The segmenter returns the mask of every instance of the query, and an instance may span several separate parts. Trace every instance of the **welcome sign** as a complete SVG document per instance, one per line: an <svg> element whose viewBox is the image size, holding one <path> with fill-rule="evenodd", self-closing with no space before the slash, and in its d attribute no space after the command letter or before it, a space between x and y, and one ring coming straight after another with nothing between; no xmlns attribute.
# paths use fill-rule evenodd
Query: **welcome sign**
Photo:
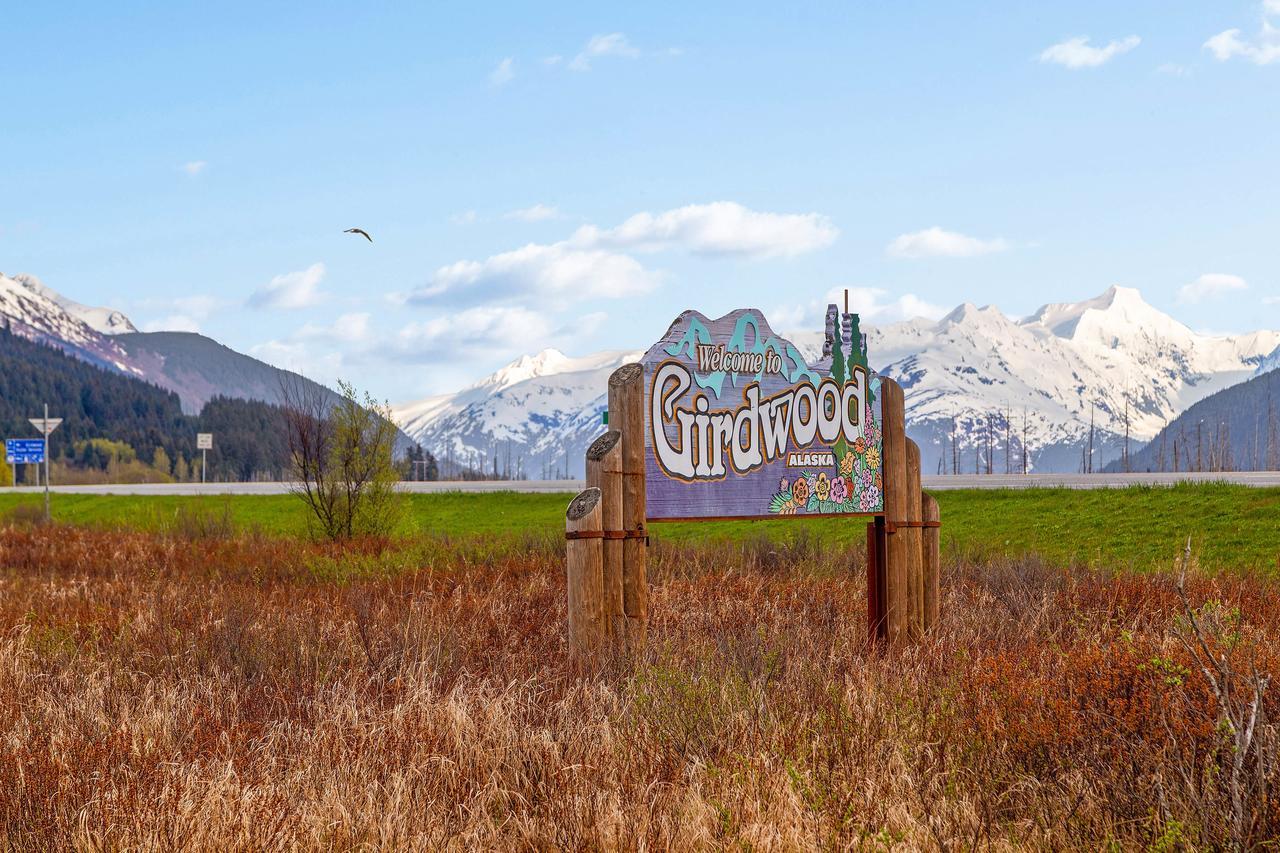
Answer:
<svg viewBox="0 0 1280 853"><path fill-rule="evenodd" d="M650 520L756 518L796 515L878 514L884 511L879 378L868 370L866 347L856 314L839 314L834 304L828 308L822 357L811 365L792 342L776 336L759 310L741 308L713 321L696 311L685 311L645 356L646 486L647 514Z"/></svg>

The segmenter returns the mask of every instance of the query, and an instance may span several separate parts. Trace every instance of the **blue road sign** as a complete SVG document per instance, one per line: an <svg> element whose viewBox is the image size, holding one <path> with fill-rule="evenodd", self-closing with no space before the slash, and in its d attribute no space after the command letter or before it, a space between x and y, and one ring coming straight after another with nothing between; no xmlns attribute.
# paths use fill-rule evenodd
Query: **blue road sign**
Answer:
<svg viewBox="0 0 1280 853"><path fill-rule="evenodd" d="M5 439L6 464L22 464L43 463L45 459L45 439Z"/></svg>

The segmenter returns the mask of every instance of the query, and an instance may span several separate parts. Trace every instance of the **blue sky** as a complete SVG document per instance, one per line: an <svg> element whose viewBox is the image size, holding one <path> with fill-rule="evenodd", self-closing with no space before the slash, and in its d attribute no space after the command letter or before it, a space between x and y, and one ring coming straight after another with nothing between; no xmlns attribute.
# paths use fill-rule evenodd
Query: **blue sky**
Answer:
<svg viewBox="0 0 1280 853"><path fill-rule="evenodd" d="M1280 329L1280 1L1167 3L962 3L692 4L305 4L29 4L4 10L6 57L0 95L0 271L33 273L74 300L122 308L144 328L196 328L233 347L326 380L341 376L396 402L459 387L523 353L554 345L572 354L649 345L679 311L762 307L781 327L810 326L830 290L849 287L871 323L978 302L1021 316L1044 302L1084 299L1122 283L1198 330ZM355 225L369 230L374 243L341 232Z"/></svg>

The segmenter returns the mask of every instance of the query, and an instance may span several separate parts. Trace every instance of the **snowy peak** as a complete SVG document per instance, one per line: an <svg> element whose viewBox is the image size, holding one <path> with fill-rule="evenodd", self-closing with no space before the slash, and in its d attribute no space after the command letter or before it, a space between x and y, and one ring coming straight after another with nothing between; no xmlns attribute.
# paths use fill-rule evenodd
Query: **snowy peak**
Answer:
<svg viewBox="0 0 1280 853"><path fill-rule="evenodd" d="M1187 343L1195 336L1190 329L1147 303L1136 288L1113 286L1098 297L1074 303L1053 303L1044 305L1034 314L1018 324L1034 331L1043 331L1060 338L1082 342L1091 341L1112 345L1116 339L1130 335L1139 329L1148 335Z"/></svg>
<svg viewBox="0 0 1280 853"><path fill-rule="evenodd" d="M63 298L33 277L21 274L11 277L0 274L0 317L7 321L12 331L31 340L58 347L79 358L101 366L135 376L142 375L143 371L112 336L103 332L63 304L68 303L81 312L107 311L104 309L89 309ZM115 325L121 328L133 326L121 314ZM101 323L110 324L110 317L96 317Z"/></svg>
<svg viewBox="0 0 1280 853"><path fill-rule="evenodd" d="M1099 434L1097 466L1116 453L1126 431L1135 443L1155 435L1168 421L1205 396L1242 381L1265 366L1280 367L1280 332L1264 331L1224 338L1199 334L1147 303L1135 288L1112 287L1096 297L1078 302L1046 304L1025 320L1012 319L995 306L960 305L940 320L915 319L876 327L864 325L872 365L904 387L910 433L920 446L928 471L951 467L959 458L967 471L993 443L993 428L1007 441L1011 427L1025 437L1032 469L1076 471L1081 462L1081 447L1092 430ZM399 409L405 430L438 455L492 466L491 454L524 460L526 473L566 469L599 431L609 372L640 353L605 352L574 359L554 349L517 360L460 393L425 400ZM813 362L821 356L824 335L813 328L785 335ZM566 463L565 448L575 449Z"/></svg>
<svg viewBox="0 0 1280 853"><path fill-rule="evenodd" d="M50 288L34 275L19 273L12 276L12 280L21 285L31 292L50 301L75 318L81 320L94 330L103 334L112 335L137 332L138 330L123 312L110 308L85 306L62 295Z"/></svg>
<svg viewBox="0 0 1280 853"><path fill-rule="evenodd" d="M534 378L599 369L603 367L616 367L626 362L620 358L632 354L625 351L604 351L579 358L571 357L554 348L547 348L534 355L524 355L470 387L477 389L482 388L492 391L502 390Z"/></svg>
<svg viewBox="0 0 1280 853"><path fill-rule="evenodd" d="M1255 371L1255 375L1261 375L1270 371L1280 369L1280 345L1261 361Z"/></svg>
<svg viewBox="0 0 1280 853"><path fill-rule="evenodd" d="M481 466L495 454L503 454L504 464L527 466L523 470L537 476L540 469L565 470L581 463L582 450L600 432L600 412L605 408L608 376L622 364L640 359L642 351L604 351L581 357L571 357L555 349L545 349L536 354L521 357L460 392L431 397L394 407L393 415L399 426L449 465ZM574 449L566 462L566 447Z"/></svg>

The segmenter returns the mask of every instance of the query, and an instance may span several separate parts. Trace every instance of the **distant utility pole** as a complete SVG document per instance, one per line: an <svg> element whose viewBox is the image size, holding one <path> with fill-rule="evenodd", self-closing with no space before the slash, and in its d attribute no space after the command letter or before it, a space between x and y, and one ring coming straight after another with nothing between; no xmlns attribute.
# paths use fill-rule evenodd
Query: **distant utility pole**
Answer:
<svg viewBox="0 0 1280 853"><path fill-rule="evenodd" d="M1011 441L1010 418L1010 411L1007 405L1004 416L1005 434L1005 474L1011 474Z"/></svg>
<svg viewBox="0 0 1280 853"><path fill-rule="evenodd" d="M1091 402L1091 412L1090 427L1088 441L1087 469L1086 473L1093 473L1094 443L1095 419L1095 407Z"/></svg>
<svg viewBox="0 0 1280 853"><path fill-rule="evenodd" d="M1196 460L1196 471L1199 472L1203 471L1202 440L1202 436L1203 418L1197 424L1197 437Z"/></svg>
<svg viewBox="0 0 1280 853"><path fill-rule="evenodd" d="M45 522L51 521L50 504L50 435L62 422L61 418L49 418L48 411L48 405L44 403L44 418L32 418L28 421L42 434L44 441L45 487Z"/></svg>
<svg viewBox="0 0 1280 853"><path fill-rule="evenodd" d="M1125 430L1125 440L1123 454L1123 468L1126 473L1130 471L1130 458L1129 454L1130 444L1130 429L1129 398L1128 391L1126 388L1125 399L1125 412L1124 416Z"/></svg>
<svg viewBox="0 0 1280 853"><path fill-rule="evenodd" d="M1024 405L1023 419L1022 440L1021 452L1022 460L1022 474L1026 476L1027 472L1028 453L1027 450L1027 411Z"/></svg>

